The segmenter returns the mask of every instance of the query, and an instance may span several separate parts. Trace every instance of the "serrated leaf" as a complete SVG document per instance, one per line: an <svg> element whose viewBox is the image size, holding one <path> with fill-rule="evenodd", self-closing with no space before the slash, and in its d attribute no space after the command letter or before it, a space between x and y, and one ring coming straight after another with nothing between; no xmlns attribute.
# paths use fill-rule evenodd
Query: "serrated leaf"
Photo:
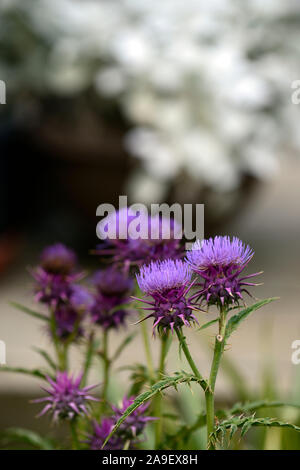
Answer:
<svg viewBox="0 0 300 470"><path fill-rule="evenodd" d="M293 403L289 402L276 401L260 400L261 401L249 402L244 404L238 403L231 408L227 413L227 415L239 414L253 412L263 408L284 407L283 406L289 407L300 408L300 404Z"/></svg>
<svg viewBox="0 0 300 470"><path fill-rule="evenodd" d="M181 373L182 374L177 373L174 377L167 377L164 379L151 386L150 390L147 391L139 395L134 401L126 410L122 416L117 422L111 432L107 437L103 444L103 448L109 440L128 416L140 406L154 396L167 388L172 387L181 383L190 383L191 381L200 382L199 378L191 374Z"/></svg>
<svg viewBox="0 0 300 470"><path fill-rule="evenodd" d="M244 436L248 432L251 427L263 426L270 427L283 427L295 430L295 431L300 432L300 427L296 426L296 425L278 420L275 418L268 418L270 417L262 418L256 418L255 415L247 416L232 417L229 419L225 420L218 425L210 437L212 441L216 442L217 440L222 440L227 430L231 430L230 436L232 432L233 427L236 431L239 427L241 430L241 435ZM222 437L219 439L219 434Z"/></svg>
<svg viewBox="0 0 300 470"><path fill-rule="evenodd" d="M238 429L237 425L234 422L231 426L230 431L230 439L234 438L233 437L233 436Z"/></svg>
<svg viewBox="0 0 300 470"><path fill-rule="evenodd" d="M40 450L53 450L54 448L53 443L48 439L41 436L37 433L26 429L20 428L9 428L1 434L1 438L7 442L10 443L22 442Z"/></svg>
<svg viewBox="0 0 300 470"><path fill-rule="evenodd" d="M226 342L230 335L236 330L240 323L244 320L253 312L275 300L278 300L278 297L273 297L275 298L270 298L262 300L241 311L237 314L233 316L229 319L226 327L225 336L225 342Z"/></svg>
<svg viewBox="0 0 300 470"><path fill-rule="evenodd" d="M241 431L241 435L242 437L248 432L251 427L252 423L248 421L246 421L242 426ZM235 425L236 430L238 429L237 425Z"/></svg>
<svg viewBox="0 0 300 470"><path fill-rule="evenodd" d="M39 319L43 321L49 322L50 320L50 318L45 315L28 308L25 306L16 302L10 302L10 304L19 310L29 315Z"/></svg>

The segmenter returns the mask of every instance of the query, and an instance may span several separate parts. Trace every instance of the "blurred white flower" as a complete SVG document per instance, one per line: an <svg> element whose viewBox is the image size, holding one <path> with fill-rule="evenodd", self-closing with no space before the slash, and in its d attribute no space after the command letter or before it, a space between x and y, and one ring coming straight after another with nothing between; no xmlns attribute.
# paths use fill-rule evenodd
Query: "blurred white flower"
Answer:
<svg viewBox="0 0 300 470"><path fill-rule="evenodd" d="M94 80L94 83L97 91L104 96L108 97L112 97L121 94L125 90L126 84L126 78L123 74L121 69L117 67L108 67L104 68L97 73Z"/></svg>
<svg viewBox="0 0 300 470"><path fill-rule="evenodd" d="M170 181L183 173L200 186L210 186L219 191L235 189L246 172L261 178L268 178L278 170L278 157L284 148L300 150L298 125L300 108L290 103L291 82L300 77L298 62L299 50L298 32L300 21L300 0L246 0L239 2L232 0L142 0L51 0L27 0L14 0L11 7L5 1L4 13L17 7L39 39L38 51L15 70L6 63L0 63L1 70L13 79L14 87L30 82L32 86L41 87L39 73L47 67L45 85L58 93L78 93L83 89L93 86L103 98L116 100L131 126L124 144L130 153L141 161L143 170L133 177L134 198L139 199L153 191L160 196L163 182ZM5 18L0 18L0 30L5 32Z"/></svg>

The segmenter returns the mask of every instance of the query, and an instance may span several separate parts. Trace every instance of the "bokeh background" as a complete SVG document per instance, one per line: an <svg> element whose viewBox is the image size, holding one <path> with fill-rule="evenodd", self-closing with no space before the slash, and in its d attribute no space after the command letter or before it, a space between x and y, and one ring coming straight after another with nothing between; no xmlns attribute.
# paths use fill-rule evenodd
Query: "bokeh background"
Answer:
<svg viewBox="0 0 300 470"><path fill-rule="evenodd" d="M0 105L0 336L7 344L7 364L33 367L39 365L39 358L31 348L34 343L50 349L47 336L34 321L15 311L9 304L10 299L31 306L31 281L26 268L36 263L40 249L51 242L62 241L78 251L82 261L91 270L97 266L96 260L87 253L96 245L96 207L103 202L118 204L118 195L127 194L130 202L205 203L205 236L216 234L237 235L256 249L255 268L264 270L264 286L257 288L256 297L280 296L280 300L254 315L233 338L218 385L219 401L231 403L235 399L236 387L244 377L258 397L300 399L300 367L291 363L291 343L300 337L299 295L300 181L300 106L292 103L292 82L300 78L300 3L296 0L243 0L213 0L209 1L153 0L0 0L0 79L6 83L6 104ZM38 381L2 372L0 376L0 428L13 425L43 427L45 422L34 422L28 399L38 393ZM192 350L204 370L211 350L212 333L206 333L201 341L198 336L191 337ZM124 362L136 362L136 344L128 348ZM275 447L279 435L265 438L265 447ZM175 349L170 360L170 371L177 366ZM118 379L126 382L126 374Z"/></svg>

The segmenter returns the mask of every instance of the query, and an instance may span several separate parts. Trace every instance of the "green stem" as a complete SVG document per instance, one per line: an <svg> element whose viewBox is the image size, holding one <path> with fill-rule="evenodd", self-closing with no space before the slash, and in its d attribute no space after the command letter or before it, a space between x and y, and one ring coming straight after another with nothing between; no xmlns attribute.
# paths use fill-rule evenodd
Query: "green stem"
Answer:
<svg viewBox="0 0 300 470"><path fill-rule="evenodd" d="M161 441L162 430L162 426L163 422L161 415L161 396L158 392L155 399L155 417L159 418L155 423L155 449L158 449ZM161 349L159 367L157 377L157 381L161 380L162 376L164 375L165 369L165 362L169 347L170 343L168 334L166 334L161 337Z"/></svg>
<svg viewBox="0 0 300 470"><path fill-rule="evenodd" d="M104 371L104 382L102 392L102 397L104 405L107 400L107 396L109 381L109 377L110 361L108 355L108 331L104 329L103 338L103 351Z"/></svg>
<svg viewBox="0 0 300 470"><path fill-rule="evenodd" d="M76 424L76 418L70 421L71 440L72 442L72 450L78 450L80 446L79 443Z"/></svg>
<svg viewBox="0 0 300 470"><path fill-rule="evenodd" d="M62 348L57 335L57 327L55 315L53 309L51 309L50 316L50 325L52 337L56 353L58 365L59 370L63 371L66 370L66 359L64 350Z"/></svg>
<svg viewBox="0 0 300 470"><path fill-rule="evenodd" d="M130 440L127 440L124 445L123 450L128 450L130 446Z"/></svg>
<svg viewBox="0 0 300 470"><path fill-rule="evenodd" d="M209 450L213 450L214 448L213 444L211 442L211 437L210 439L211 434L214 430L215 415L214 412L214 393L210 391L205 392L206 408L206 414L207 434L207 449Z"/></svg>
<svg viewBox="0 0 300 470"><path fill-rule="evenodd" d="M68 344L63 344L62 347L61 354L61 358L62 356L61 362L63 370L68 370Z"/></svg>
<svg viewBox="0 0 300 470"><path fill-rule="evenodd" d="M204 391L206 390L205 381L203 377L200 373L194 361L193 360L187 345L184 335L182 334L182 330L178 328L175 328L176 333L181 346L187 360L192 370L197 378L201 381L200 384Z"/></svg>
<svg viewBox="0 0 300 470"><path fill-rule="evenodd" d="M205 394L206 402L207 424L207 449L214 449L214 446L211 441L211 434L214 430L215 423L214 400L214 395L216 380L221 360L222 354L224 350L225 341L226 319L226 311L223 307L220 312L219 323L219 332L215 340L215 345L213 359L210 373L209 382L209 388Z"/></svg>
<svg viewBox="0 0 300 470"><path fill-rule="evenodd" d="M143 340L147 363L148 371L152 385L155 381L155 375L153 361L151 351L148 334L146 321L142 321L141 324L141 328Z"/></svg>
<svg viewBox="0 0 300 470"><path fill-rule="evenodd" d="M88 373L92 363L92 361L94 350L94 332L92 332L88 340L85 360L83 377L81 382L83 387L86 385L87 381Z"/></svg>

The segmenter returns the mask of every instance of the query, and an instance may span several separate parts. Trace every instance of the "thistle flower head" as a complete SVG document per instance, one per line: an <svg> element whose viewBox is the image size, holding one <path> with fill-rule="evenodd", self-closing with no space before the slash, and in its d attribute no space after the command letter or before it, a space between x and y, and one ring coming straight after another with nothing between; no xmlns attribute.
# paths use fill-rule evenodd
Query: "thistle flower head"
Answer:
<svg viewBox="0 0 300 470"><path fill-rule="evenodd" d="M74 271L77 263L77 259L76 255L73 250L69 249L63 243L58 243L53 245L46 247L43 251L41 255L41 266L47 273L56 274L67 275Z"/></svg>
<svg viewBox="0 0 300 470"><path fill-rule="evenodd" d="M180 327L183 325L190 326L190 323L197 321L192 311L192 306L186 296L191 282L191 272L188 264L180 260L174 260L168 259L168 260L153 262L147 266L142 266L137 277L137 281L140 288L145 294L152 297L153 301L149 302L142 299L136 299L145 302L150 306L145 309L152 312L145 318L154 317L153 330L157 327L158 331L162 330L166 333L169 328L173 333L174 327Z"/></svg>
<svg viewBox="0 0 300 470"><path fill-rule="evenodd" d="M47 403L39 415L42 416L48 412L52 413L54 422L60 419L66 419L70 420L79 415L88 415L87 401L97 401L99 400L89 394L89 391L97 386L95 385L80 388L80 384L83 374L81 374L76 378L70 375L66 372L58 372L54 380L47 375L47 379L51 387L52 388L44 389L49 396L34 400L35 403L43 402Z"/></svg>
<svg viewBox="0 0 300 470"><path fill-rule="evenodd" d="M35 295L35 299L52 307L55 307L58 303L67 301L71 293L71 284L78 280L83 275L75 271L77 260L75 253L64 245L59 243L56 244L45 248L40 258L40 265L31 272L36 282L34 287Z"/></svg>
<svg viewBox="0 0 300 470"><path fill-rule="evenodd" d="M104 330L113 329L117 330L121 327L126 325L126 321L130 313L127 309L122 308L115 310L115 309L120 304L116 304L112 299L105 299L101 297L97 297L94 305L91 312L91 317L93 322L98 325Z"/></svg>
<svg viewBox="0 0 300 470"><path fill-rule="evenodd" d="M136 277L140 289L147 294L151 295L157 293L161 293L180 288L188 284L191 279L191 273L188 264L180 260L173 260L169 259L159 262L152 262L149 266L145 265L141 267L140 272Z"/></svg>
<svg viewBox="0 0 300 470"><path fill-rule="evenodd" d="M143 432L147 423L147 422L155 420L156 418L145 415L150 404L143 404L131 413L123 422L118 429L117 434L120 437L126 442L126 440L131 440L141 435ZM115 414L114 417L116 421L123 415L126 410L134 401L135 397L124 397L120 407L111 406Z"/></svg>
<svg viewBox="0 0 300 470"><path fill-rule="evenodd" d="M254 254L253 250L236 237L231 240L229 236L215 236L217 237L201 241L197 240L193 246L191 251L187 252L187 257L188 261L195 270L200 270L200 271L214 267L221 267L226 268L230 267L236 269L247 264L250 261Z"/></svg>
<svg viewBox="0 0 300 470"><path fill-rule="evenodd" d="M112 436L107 444L103 447L102 447L105 440L110 433L115 423L114 418L103 418L100 424L94 420L92 424L92 428L93 430L92 434L89 434L87 440L85 441L89 446L90 450L122 450L124 446L125 442L116 434Z"/></svg>
<svg viewBox="0 0 300 470"><path fill-rule="evenodd" d="M73 280L69 276L65 276L60 274L54 274L46 272L43 268L38 267L32 274L35 280L34 290L35 294L35 300L48 305L54 308L58 303L67 301L70 294L70 285Z"/></svg>
<svg viewBox="0 0 300 470"><path fill-rule="evenodd" d="M127 318L130 313L129 310L123 308L117 309L118 306L129 302L129 298L130 292L133 288L133 282L128 273L129 272L120 271L114 266L106 269L98 271L95 275L93 279L94 284L97 290L93 305L91 309L92 320L106 330L112 328L116 329L125 324Z"/></svg>
<svg viewBox="0 0 300 470"><path fill-rule="evenodd" d="M118 270L116 267L113 266L106 269L100 270L96 272L93 278L93 283L97 289L99 293L103 295L110 296L117 296L121 297L130 291L133 287L133 282L131 278L123 271Z"/></svg>
<svg viewBox="0 0 300 470"><path fill-rule="evenodd" d="M247 279L255 276L261 273L252 274L244 277L240 277L241 272L244 270L252 258L254 254L253 250L236 237L231 240L229 236L217 237L202 241L198 240L193 246L191 251L187 252L187 261L195 273L201 278L200 289L194 297L197 297L209 304L215 304L221 307L228 304L237 303L243 299L242 292L250 293L244 287L257 285L250 282L246 282Z"/></svg>
<svg viewBox="0 0 300 470"><path fill-rule="evenodd" d="M73 309L77 312L81 313L85 313L89 311L93 305L94 303L94 298L92 294L85 287L78 285L74 284L76 285L72 285L71 289L70 298L70 304Z"/></svg>
<svg viewBox="0 0 300 470"><path fill-rule="evenodd" d="M174 220L159 215L151 216L142 212L136 213L130 209L123 209L109 216L106 222L106 231L103 226L100 231L104 236L104 232L108 235L109 249L103 251L100 246L97 251L100 254L112 254L115 262L123 262L140 265L155 260L171 258L178 258L182 257L182 250L180 242L182 235L182 230L181 225Z"/></svg>

